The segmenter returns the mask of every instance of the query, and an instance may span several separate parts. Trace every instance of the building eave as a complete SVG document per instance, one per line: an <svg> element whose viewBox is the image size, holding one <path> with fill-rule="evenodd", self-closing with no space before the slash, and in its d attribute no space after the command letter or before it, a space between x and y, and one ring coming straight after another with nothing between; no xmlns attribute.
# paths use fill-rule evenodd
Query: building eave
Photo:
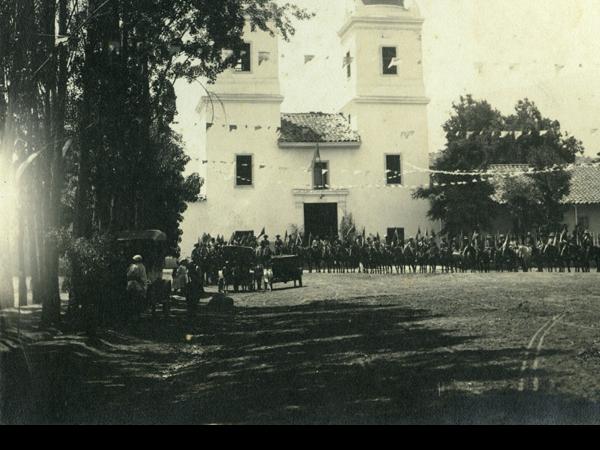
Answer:
<svg viewBox="0 0 600 450"><path fill-rule="evenodd" d="M426 97L416 96L415 97L411 96L359 96L352 99L349 103L374 104L391 104L414 105L427 105L430 103L430 99Z"/></svg>
<svg viewBox="0 0 600 450"><path fill-rule="evenodd" d="M257 94L237 93L228 93L224 94L214 93L209 96L207 95L202 97L196 109L196 113L201 113L203 108L210 102L221 103L236 103L259 104L270 103L281 104L284 100L284 96L280 95Z"/></svg>
<svg viewBox="0 0 600 450"><path fill-rule="evenodd" d="M399 28L408 29L419 30L423 27L424 19L422 18L408 17L388 17L366 16L362 17L358 16L351 16L338 32L339 37L343 38L350 28L355 25L360 25L366 28L373 28L381 30L388 28L395 29Z"/></svg>
<svg viewBox="0 0 600 450"><path fill-rule="evenodd" d="M358 148L361 146L361 142L279 142L278 144L280 148L312 148L314 149L317 145L321 148Z"/></svg>

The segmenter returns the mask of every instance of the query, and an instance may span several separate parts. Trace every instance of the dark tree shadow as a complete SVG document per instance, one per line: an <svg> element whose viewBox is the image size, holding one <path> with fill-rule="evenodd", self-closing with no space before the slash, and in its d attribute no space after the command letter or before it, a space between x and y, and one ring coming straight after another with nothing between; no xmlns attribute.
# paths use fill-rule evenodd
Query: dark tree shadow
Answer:
<svg viewBox="0 0 600 450"><path fill-rule="evenodd" d="M236 308L233 314L215 314L202 307L194 320L190 320L182 304L175 305L168 320L145 318L136 326L105 333L92 345L83 338L30 349L35 365L32 382L39 407L29 421L39 423L214 423L346 424L380 423L600 423L599 406L580 399L548 394L543 384L540 393L523 393L516 390L521 377L532 375L521 371L521 362L527 356L524 348L474 349L476 336L463 336L456 330L433 326L441 317L422 309L351 302L324 301L306 305L285 307ZM549 348L541 356L555 355L559 352ZM535 375L544 380L544 371L538 370Z"/></svg>

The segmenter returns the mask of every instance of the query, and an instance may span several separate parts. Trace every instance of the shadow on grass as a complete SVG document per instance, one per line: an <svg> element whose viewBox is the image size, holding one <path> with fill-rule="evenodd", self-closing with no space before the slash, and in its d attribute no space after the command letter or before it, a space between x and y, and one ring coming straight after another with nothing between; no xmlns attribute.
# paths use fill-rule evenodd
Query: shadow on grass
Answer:
<svg viewBox="0 0 600 450"><path fill-rule="evenodd" d="M35 360L32 397L37 409L26 421L40 423L361 423L592 423L600 421L599 406L581 400L543 393L519 393L515 389L522 375L521 362L526 356L524 348L478 349L468 348L476 336L463 336L458 331L431 326L436 317L425 310L395 306L330 301L291 307L239 308L232 314L211 314L203 307L194 321L189 320L181 304L176 305L169 320L154 321L148 318L130 329L104 335L92 345L76 339L33 348L30 359ZM557 354L554 350L546 350L542 356ZM543 380L545 372L538 370L535 374Z"/></svg>

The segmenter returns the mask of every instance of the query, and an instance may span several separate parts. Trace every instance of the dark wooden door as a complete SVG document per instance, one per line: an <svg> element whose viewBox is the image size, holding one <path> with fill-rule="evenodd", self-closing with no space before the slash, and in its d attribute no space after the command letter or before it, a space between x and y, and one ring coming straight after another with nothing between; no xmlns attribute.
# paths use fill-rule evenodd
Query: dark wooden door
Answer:
<svg viewBox="0 0 600 450"><path fill-rule="evenodd" d="M312 238L321 237L332 238L338 235L338 211L336 203L316 203L314 204L304 204L304 228L306 237L312 236Z"/></svg>

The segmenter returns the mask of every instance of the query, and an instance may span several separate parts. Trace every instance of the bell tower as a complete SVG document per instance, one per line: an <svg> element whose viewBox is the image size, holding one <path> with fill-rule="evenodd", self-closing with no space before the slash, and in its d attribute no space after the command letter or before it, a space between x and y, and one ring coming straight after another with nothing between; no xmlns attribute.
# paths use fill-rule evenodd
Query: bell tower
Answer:
<svg viewBox="0 0 600 450"><path fill-rule="evenodd" d="M344 50L344 63L346 79L346 101L371 99L372 100L391 101L395 98L411 99L416 102L426 103L423 76L421 37L422 26L424 21L414 0L352 0L347 10L347 19L339 34Z"/></svg>
<svg viewBox="0 0 600 450"><path fill-rule="evenodd" d="M361 177L361 184L383 186L374 196L369 190L352 193L356 205L367 201L381 217L379 221L355 213L357 220L383 232L394 227L403 228L407 234L415 234L419 227L428 227L428 202L413 199L412 194L417 187L428 185L429 149L427 99L425 90L421 34L424 21L415 0L349 0L346 20L339 33L343 51L342 55L345 87L340 109L361 136L361 145L355 165L366 169Z"/></svg>

